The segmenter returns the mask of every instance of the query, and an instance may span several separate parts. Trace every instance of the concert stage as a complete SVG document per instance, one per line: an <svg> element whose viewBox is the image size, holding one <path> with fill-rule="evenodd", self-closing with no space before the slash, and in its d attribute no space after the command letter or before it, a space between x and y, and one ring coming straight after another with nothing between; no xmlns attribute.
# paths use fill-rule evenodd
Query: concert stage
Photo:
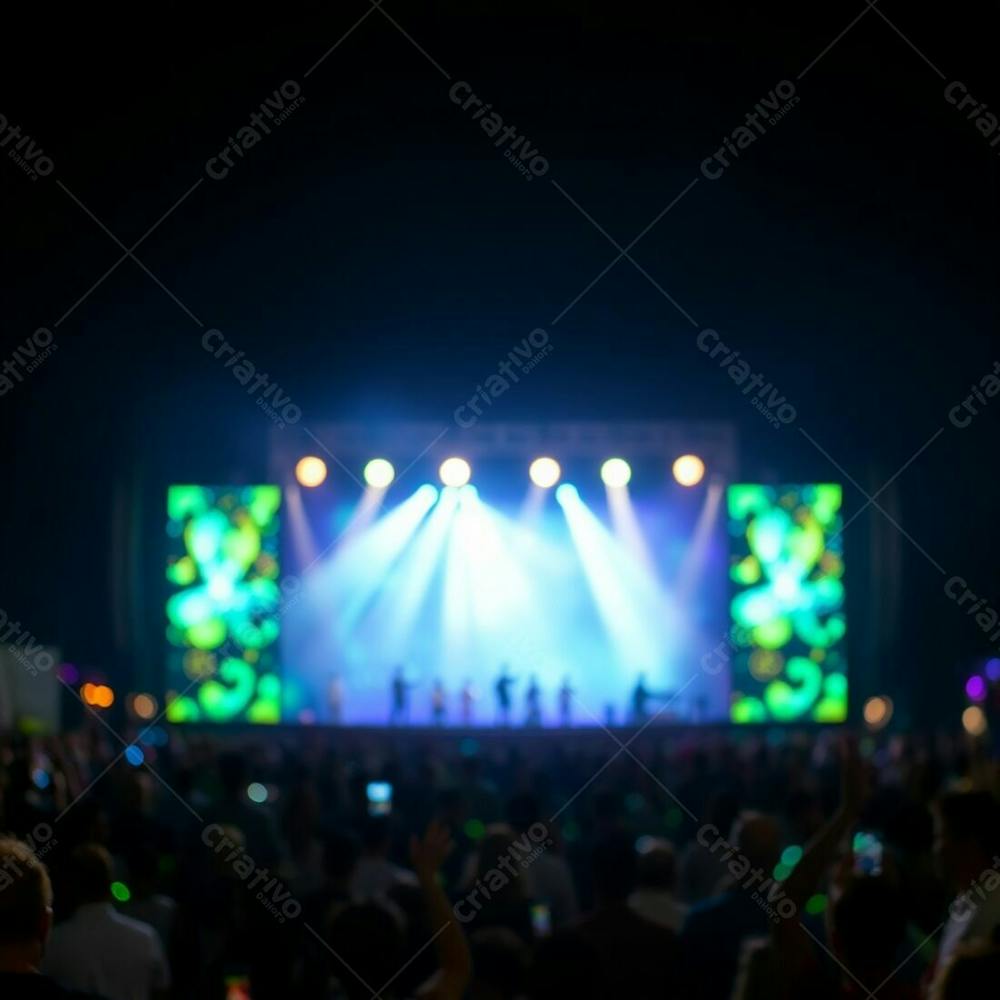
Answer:
<svg viewBox="0 0 1000 1000"><path fill-rule="evenodd" d="M729 425L709 423L573 424L450 427L410 424L375 427L339 424L273 432L270 484L179 485L169 488L166 697L172 722L455 728L533 728L843 721L847 703L840 489L834 483L785 486L737 483L737 448Z"/></svg>

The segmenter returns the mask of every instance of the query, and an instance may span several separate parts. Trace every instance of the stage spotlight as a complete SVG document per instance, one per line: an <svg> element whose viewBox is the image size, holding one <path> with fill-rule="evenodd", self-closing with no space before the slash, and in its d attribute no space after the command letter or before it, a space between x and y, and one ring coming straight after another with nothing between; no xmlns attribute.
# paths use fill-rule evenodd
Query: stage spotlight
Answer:
<svg viewBox="0 0 1000 1000"><path fill-rule="evenodd" d="M580 498L577 488L572 484L568 483L564 483L556 489L555 495L558 503L563 504Z"/></svg>
<svg viewBox="0 0 1000 1000"><path fill-rule="evenodd" d="M471 467L467 461L458 457L452 457L445 460L439 468L439 475L443 485L451 487L461 487L468 483L471 476Z"/></svg>
<svg viewBox="0 0 1000 1000"><path fill-rule="evenodd" d="M629 464L621 458L611 458L604 462L601 468L601 480L610 488L624 488L631 479L631 470Z"/></svg>
<svg viewBox="0 0 1000 1000"><path fill-rule="evenodd" d="M698 456L691 454L685 454L676 459L671 468L675 479L681 486L692 487L698 484L703 479L705 471L704 462Z"/></svg>
<svg viewBox="0 0 1000 1000"><path fill-rule="evenodd" d="M541 457L532 462L529 469L529 475L532 482L542 488L551 488L559 481L561 474L561 469L557 461L549 457Z"/></svg>
<svg viewBox="0 0 1000 1000"><path fill-rule="evenodd" d="M303 487L317 487L323 483L327 476L327 465L321 458L314 456L306 456L299 460L295 467L296 478Z"/></svg>
<svg viewBox="0 0 1000 1000"><path fill-rule="evenodd" d="M373 488L387 488L394 479L395 473L393 466L388 460L381 458L375 458L368 462L364 469L364 478L366 483Z"/></svg>

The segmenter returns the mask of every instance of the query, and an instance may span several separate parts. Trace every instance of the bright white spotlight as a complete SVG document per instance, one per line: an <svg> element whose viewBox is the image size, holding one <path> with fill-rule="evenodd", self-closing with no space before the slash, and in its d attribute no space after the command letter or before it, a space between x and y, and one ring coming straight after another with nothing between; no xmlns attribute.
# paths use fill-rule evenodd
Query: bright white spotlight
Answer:
<svg viewBox="0 0 1000 1000"><path fill-rule="evenodd" d="M564 483L556 489L555 495L558 503L563 504L579 498L579 494L577 489L572 483Z"/></svg>
<svg viewBox="0 0 1000 1000"><path fill-rule="evenodd" d="M629 464L621 458L611 458L604 462L601 468L601 479L610 488L624 488L631 479L631 470Z"/></svg>
<svg viewBox="0 0 1000 1000"><path fill-rule="evenodd" d="M394 467L388 460L381 458L374 458L366 464L363 474L366 484L374 488L387 488L393 480L395 475Z"/></svg>
<svg viewBox="0 0 1000 1000"><path fill-rule="evenodd" d="M439 468L439 475L443 485L451 487L461 487L468 483L471 476L471 467L467 461L458 457L452 457L445 460Z"/></svg>
<svg viewBox="0 0 1000 1000"><path fill-rule="evenodd" d="M677 458L673 464L672 471L675 479L681 486L692 487L696 485L704 478L705 466L701 458L692 454L686 454Z"/></svg>
<svg viewBox="0 0 1000 1000"><path fill-rule="evenodd" d="M561 474L561 468L557 461L549 457L540 457L532 462L529 469L529 475L532 482L542 488L551 488L559 481Z"/></svg>
<svg viewBox="0 0 1000 1000"><path fill-rule="evenodd" d="M323 483L327 477L327 465L321 458L314 456L307 456L300 459L295 467L296 478L303 487L317 487Z"/></svg>

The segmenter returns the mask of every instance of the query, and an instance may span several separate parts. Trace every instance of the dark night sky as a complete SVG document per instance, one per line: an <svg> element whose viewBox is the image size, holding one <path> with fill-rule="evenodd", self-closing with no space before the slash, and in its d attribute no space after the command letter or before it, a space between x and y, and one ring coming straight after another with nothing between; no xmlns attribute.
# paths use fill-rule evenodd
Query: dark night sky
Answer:
<svg viewBox="0 0 1000 1000"><path fill-rule="evenodd" d="M714 182L700 176L699 165L781 79L795 80L866 7L864 0L819 5L710 3L669 5L473 3L384 4L396 25L376 9L308 77L304 73L371 8L366 0L341 5L255 5L18 9L8 13L0 113L31 136L56 163L52 175L33 183L11 162L0 160L4 267L4 359L39 326L53 327L58 350L35 374L0 399L5 418L4 577L0 606L78 658L101 659L110 633L108 497L114 482L160 483L225 467L260 475L267 422L200 345L200 326L133 261L126 260L56 328L56 322L123 253L71 198L70 191L128 247L200 178L206 178L135 252L142 262L205 326L219 328L287 390L310 418L380 416L447 421L515 343L537 326L549 330L555 350L533 377L505 396L497 419L713 417L737 423L748 477L844 479L801 433L807 431L870 492L878 489L942 426L945 431L882 494L897 520L934 561L998 605L995 455L1000 399L962 431L946 415L995 363L998 153L942 95L952 79L1000 110L995 51L999 18L971 1L923 8L888 2L868 11L795 83L800 102ZM875 613L867 595L899 586L903 600L891 656L869 667L889 684L952 690L957 663L988 650L979 631L942 595L943 574L871 508L848 530L863 628ZM775 432L694 344L698 328L709 325L790 398L798 421ZM300 84L305 102L218 182L205 177L205 163L286 79ZM462 79L549 160L549 174L528 184L447 92ZM633 264L621 259L555 326L551 322L619 252L558 190L570 195L623 247L698 176L702 178L631 251L637 263L698 322L693 327ZM847 485L848 514L865 501ZM898 544L899 562L880 562Z"/></svg>

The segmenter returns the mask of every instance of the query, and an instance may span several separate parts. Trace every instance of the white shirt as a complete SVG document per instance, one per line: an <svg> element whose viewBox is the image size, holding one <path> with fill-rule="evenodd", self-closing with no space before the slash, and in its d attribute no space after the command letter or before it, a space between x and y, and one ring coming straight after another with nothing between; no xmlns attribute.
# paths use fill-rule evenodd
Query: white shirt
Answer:
<svg viewBox="0 0 1000 1000"><path fill-rule="evenodd" d="M416 876L406 869L396 866L386 859L372 856L362 856L357 865L351 884L352 895L361 901L365 901L384 896L398 885L417 885Z"/></svg>
<svg viewBox="0 0 1000 1000"><path fill-rule="evenodd" d="M67 988L97 993L111 1000L148 1000L153 991L166 991L169 986L169 973L164 953L157 934L149 925L118 914L111 903L92 903L79 906L71 918L53 929L43 961L41 970Z"/></svg>
<svg viewBox="0 0 1000 1000"><path fill-rule="evenodd" d="M678 902L671 891L642 888L633 892L628 899L628 905L633 911L645 919L678 933L687 917L688 907Z"/></svg>
<svg viewBox="0 0 1000 1000"><path fill-rule="evenodd" d="M546 853L535 858L521 876L525 883L526 895L535 901L547 903L550 908L553 927L562 927L574 922L578 915L578 902L569 867L564 858L558 855Z"/></svg>

